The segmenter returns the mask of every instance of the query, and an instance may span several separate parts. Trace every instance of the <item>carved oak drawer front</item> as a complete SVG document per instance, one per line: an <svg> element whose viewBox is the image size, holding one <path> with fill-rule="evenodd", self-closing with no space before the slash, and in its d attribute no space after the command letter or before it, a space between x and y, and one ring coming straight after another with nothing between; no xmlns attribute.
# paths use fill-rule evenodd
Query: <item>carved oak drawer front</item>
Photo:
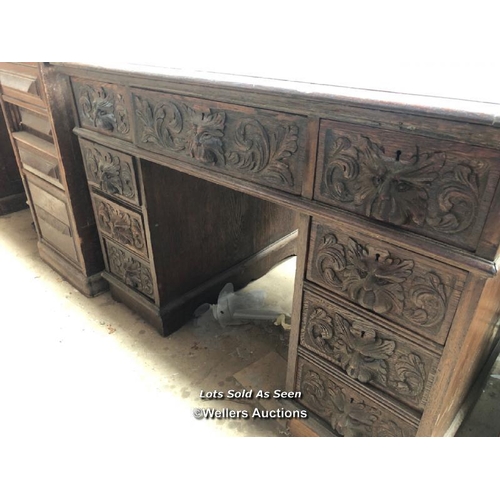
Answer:
<svg viewBox="0 0 500 500"><path fill-rule="evenodd" d="M122 281L126 285L152 299L154 299L154 286L150 268L148 263L133 254L122 247L106 239L104 239L108 258L109 272Z"/></svg>
<svg viewBox="0 0 500 500"><path fill-rule="evenodd" d="M80 138L80 144L86 172L88 183L103 191L107 194L115 198L139 205L139 198L136 180L136 175L133 158L125 154L91 142Z"/></svg>
<svg viewBox="0 0 500 500"><path fill-rule="evenodd" d="M135 143L138 147L156 152L220 172L292 193L301 194L302 170L305 163L306 121L304 117L186 97L163 93L132 90L135 125Z"/></svg>
<svg viewBox="0 0 500 500"><path fill-rule="evenodd" d="M104 134L114 136L126 140L131 140L130 115L125 88L117 85L108 84L76 78L71 79L79 118L81 127L97 131Z"/></svg>
<svg viewBox="0 0 500 500"><path fill-rule="evenodd" d="M414 232L472 251L476 249L497 182L500 169L499 152L447 141L441 141L390 131L323 120L321 124L315 199L340 208L409 229Z"/></svg>
<svg viewBox="0 0 500 500"><path fill-rule="evenodd" d="M340 378L335 377L313 364L299 357L296 390L302 392L301 403L329 423L333 430L342 436L349 437L407 437L414 436L417 431L417 419L400 414L372 398L359 392L345 384Z"/></svg>
<svg viewBox="0 0 500 500"><path fill-rule="evenodd" d="M301 345L327 359L343 370L351 378L361 383L371 385L420 410L424 408L439 360L438 356L384 328L339 306L315 296L306 291L304 297L300 341Z"/></svg>
<svg viewBox="0 0 500 500"><path fill-rule="evenodd" d="M464 272L386 243L379 242L364 235L353 233L347 234L339 229L313 223L311 234L311 249L307 273L308 279L344 297L360 306L441 344L445 343L452 320L460 298L466 276Z"/></svg>
<svg viewBox="0 0 500 500"><path fill-rule="evenodd" d="M148 254L142 218L139 214L127 209L96 194L92 194L92 198L97 225L100 232L104 235L140 255L147 258Z"/></svg>

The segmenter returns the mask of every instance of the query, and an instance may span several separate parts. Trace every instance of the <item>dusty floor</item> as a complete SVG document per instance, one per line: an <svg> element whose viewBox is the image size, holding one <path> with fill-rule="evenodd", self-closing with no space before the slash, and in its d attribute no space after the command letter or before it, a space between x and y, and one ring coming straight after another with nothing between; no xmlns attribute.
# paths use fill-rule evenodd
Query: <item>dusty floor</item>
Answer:
<svg viewBox="0 0 500 500"><path fill-rule="evenodd" d="M284 387L288 334L282 328L265 323L264 327L253 324L223 328L208 315L192 321L170 337L164 338L138 316L105 293L93 299L87 299L39 259L29 211L23 211L0 218L0 273L1 277L0 376L2 407L9 410L1 415L4 444L21 445L40 441L63 446L76 441L82 446L102 440L115 439L118 447L129 440L154 440L158 447L169 446L173 439L218 436L287 436L285 421L277 419L195 419L193 409L224 408L253 412L254 408L267 409L280 407L272 400L201 400L200 392L219 391L227 395L229 390L272 390ZM465 422L459 434L477 436L499 436L500 365L498 361L475 411ZM290 259L247 288L267 290L267 305L289 311L291 306L295 261Z"/></svg>

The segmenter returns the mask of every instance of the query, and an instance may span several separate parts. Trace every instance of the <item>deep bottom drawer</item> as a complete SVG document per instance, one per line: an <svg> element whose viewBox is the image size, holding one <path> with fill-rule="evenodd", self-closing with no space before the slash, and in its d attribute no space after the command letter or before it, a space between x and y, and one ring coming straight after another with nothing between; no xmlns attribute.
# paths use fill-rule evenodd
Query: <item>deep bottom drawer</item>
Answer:
<svg viewBox="0 0 500 500"><path fill-rule="evenodd" d="M299 357L296 389L302 393L301 403L330 424L334 431L342 436L351 437L410 437L416 434L418 426L418 420L408 415L398 414L393 410L350 387L341 380L310 362Z"/></svg>
<svg viewBox="0 0 500 500"><path fill-rule="evenodd" d="M137 291L154 300L154 286L149 264L145 261L137 257L123 247L117 245L104 238L106 249L109 271L113 275L119 279L132 289Z"/></svg>

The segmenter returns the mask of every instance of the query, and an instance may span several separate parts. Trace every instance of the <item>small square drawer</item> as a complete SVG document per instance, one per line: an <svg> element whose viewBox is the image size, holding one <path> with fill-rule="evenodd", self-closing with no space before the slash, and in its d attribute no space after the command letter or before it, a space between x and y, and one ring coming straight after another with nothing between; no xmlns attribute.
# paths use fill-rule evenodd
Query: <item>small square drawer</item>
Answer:
<svg viewBox="0 0 500 500"><path fill-rule="evenodd" d="M360 306L440 344L444 344L460 299L467 273L457 269L389 244L375 240L366 235L314 223L312 227L307 279L324 287Z"/></svg>
<svg viewBox="0 0 500 500"><path fill-rule="evenodd" d="M436 140L409 134L326 120L321 121L316 185L314 198L325 203L358 214L392 224L429 237L473 252L477 247L500 173L500 158L497 151L449 141Z"/></svg>
<svg viewBox="0 0 500 500"><path fill-rule="evenodd" d="M418 418L412 414L401 411L396 407L392 408L380 401L358 391L347 384L341 379L310 362L299 357L296 386L295 390L301 392L300 402L330 424L331 428L341 436L350 437L410 437L416 435L418 427Z"/></svg>
<svg viewBox="0 0 500 500"><path fill-rule="evenodd" d="M92 186L119 200L123 200L138 206L140 204L136 178L136 172L133 158L128 155L94 143L84 139L80 139L80 144L88 182Z"/></svg>
<svg viewBox="0 0 500 500"><path fill-rule="evenodd" d="M149 298L154 300L154 286L151 272L149 264L144 260L139 258L124 248L104 238L109 269L109 272L120 280L132 289L141 293Z"/></svg>
<svg viewBox="0 0 500 500"><path fill-rule="evenodd" d="M368 319L329 300L322 298L307 290L304 295L300 336L300 344L304 347L334 364L353 380L372 386L384 392L418 410L423 410L428 397L439 361L439 356L418 344Z"/></svg>
<svg viewBox="0 0 500 500"><path fill-rule="evenodd" d="M131 140L131 127L130 122L131 118L126 93L126 89L122 86L98 82L77 78L71 80L81 127L97 131L104 134L127 140Z"/></svg>
<svg viewBox="0 0 500 500"><path fill-rule="evenodd" d="M97 225L100 233L117 242L143 257L147 258L148 254L142 216L105 198L93 193L92 198Z"/></svg>

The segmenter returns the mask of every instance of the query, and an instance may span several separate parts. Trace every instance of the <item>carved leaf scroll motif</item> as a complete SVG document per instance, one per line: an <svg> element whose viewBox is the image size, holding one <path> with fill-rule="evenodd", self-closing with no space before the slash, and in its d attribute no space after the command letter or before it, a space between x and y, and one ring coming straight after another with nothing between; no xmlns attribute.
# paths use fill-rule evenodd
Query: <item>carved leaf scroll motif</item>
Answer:
<svg viewBox="0 0 500 500"><path fill-rule="evenodd" d="M480 184L483 176L490 166L486 163L457 153L440 151L421 152L417 146L415 151L406 161L399 150L394 158L386 154L384 146L376 143L362 135L351 139L344 136L334 137L332 130L327 130L325 161L322 193L342 205L350 205L356 212L400 226L405 225L430 229L450 236L468 230L476 219L480 198Z"/></svg>
<svg viewBox="0 0 500 500"><path fill-rule="evenodd" d="M365 308L380 314L394 314L401 315L413 325L428 328L438 327L444 319L447 306L447 298L444 286L439 276L433 271L423 275L413 275L414 261L396 257L386 250L377 248L369 244L364 245L359 243L354 238L349 238L347 245L340 243L333 232L324 235L317 251L315 264L323 279L333 288L345 294L352 300Z"/></svg>
<svg viewBox="0 0 500 500"><path fill-rule="evenodd" d="M96 209L96 213L100 229L111 236L114 239L120 243L143 253L145 252L145 243L143 231L139 220L133 217L127 212L123 211L104 201L98 201Z"/></svg>
<svg viewBox="0 0 500 500"><path fill-rule="evenodd" d="M173 100L166 100L156 103L135 95L134 100L140 133L139 138L140 142L154 144L193 159L205 165L219 167L225 169L256 174L277 185L294 186L294 178L289 165L289 159L298 150L298 127L294 125L287 126L277 125L270 127L253 118L236 119L224 111L215 111L207 108L201 110ZM228 121L234 122L229 132L227 125Z"/></svg>
<svg viewBox="0 0 500 500"><path fill-rule="evenodd" d="M316 306L308 318L306 328L310 338L321 351L331 356L349 377L362 383L374 382L378 385L390 388L401 394L406 395L418 400L425 387L426 375L425 365L420 357L416 353L410 352L406 354L397 350L396 341L386 339L373 328L360 321L350 321L338 313L331 315L324 309Z"/></svg>
<svg viewBox="0 0 500 500"><path fill-rule="evenodd" d="M121 135L127 135L130 130L130 123L123 96L119 93L115 93L111 88L102 86L81 85L77 85L75 89L77 94L77 99L81 113L82 121L86 121L89 125L95 128L113 133L117 133Z"/></svg>
<svg viewBox="0 0 500 500"><path fill-rule="evenodd" d="M109 259L110 271L117 276L122 279L124 283L131 287L152 298L154 294L152 277L149 269L139 261L121 249L109 244Z"/></svg>
<svg viewBox="0 0 500 500"><path fill-rule="evenodd" d="M309 403L321 416L329 421L332 429L342 436L349 437L363 437L367 436L388 437L392 436L401 437L408 434L398 424L384 415L376 408L359 399L351 397L344 389L329 380L324 380L315 370L307 370L301 383L301 389L304 394L305 401Z"/></svg>
<svg viewBox="0 0 500 500"><path fill-rule="evenodd" d="M227 164L241 170L248 170L255 173L263 173L263 177L274 183L293 186L294 182L293 177L286 162L289 157L297 151L298 127L294 126L277 126L271 133L257 120L247 119L241 121L235 133L233 149L227 153Z"/></svg>
<svg viewBox="0 0 500 500"><path fill-rule="evenodd" d="M109 194L122 196L129 199L134 199L136 195L135 185L133 179L133 171L131 165L127 162L122 162L120 157L109 152L104 153L96 148L86 147L84 153L87 170L91 181L99 185L100 189Z"/></svg>

